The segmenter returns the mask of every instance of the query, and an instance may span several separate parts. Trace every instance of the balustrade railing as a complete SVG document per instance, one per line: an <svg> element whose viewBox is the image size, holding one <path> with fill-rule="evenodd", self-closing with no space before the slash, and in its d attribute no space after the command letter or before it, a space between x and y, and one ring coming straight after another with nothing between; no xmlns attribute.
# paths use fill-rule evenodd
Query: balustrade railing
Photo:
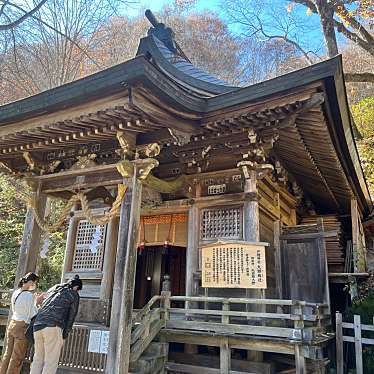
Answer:
<svg viewBox="0 0 374 374"><path fill-rule="evenodd" d="M133 313L133 325L130 352L130 362L136 362L162 329L185 330L192 332L207 332L223 336L244 335L261 338L282 338L296 344L310 344L322 337L329 317L326 313L327 305L288 300L204 297L170 296L170 292L165 291L159 296L154 297L140 310ZM104 372L106 363L106 353L89 352L91 330L109 331L104 327L76 324L65 344L60 359L60 367L64 368L77 369L83 372ZM278 312L272 312L268 310L275 310Z"/></svg>
<svg viewBox="0 0 374 374"><path fill-rule="evenodd" d="M169 302L182 302L186 306L179 308L169 308L170 318L166 323L166 328L214 332L218 334L238 334L255 336L284 338L293 341L311 342L319 337L324 331L324 326L329 323L329 317L326 313L327 305L290 300L268 299L229 298L209 297L199 297L171 296ZM277 312L266 312L266 306L276 307ZM259 311L248 311L248 309L263 309ZM193 309L189 305L194 305Z"/></svg>

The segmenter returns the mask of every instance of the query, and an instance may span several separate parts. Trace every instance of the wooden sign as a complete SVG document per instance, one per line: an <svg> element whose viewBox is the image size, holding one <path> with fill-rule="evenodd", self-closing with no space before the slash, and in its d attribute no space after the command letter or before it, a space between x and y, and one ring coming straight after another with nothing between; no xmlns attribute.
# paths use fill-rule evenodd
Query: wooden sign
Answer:
<svg viewBox="0 0 374 374"><path fill-rule="evenodd" d="M206 246L202 248L202 287L213 288L250 288L263 289L267 287L266 282L266 270L265 243L253 243L237 242L235 243L219 243Z"/></svg>

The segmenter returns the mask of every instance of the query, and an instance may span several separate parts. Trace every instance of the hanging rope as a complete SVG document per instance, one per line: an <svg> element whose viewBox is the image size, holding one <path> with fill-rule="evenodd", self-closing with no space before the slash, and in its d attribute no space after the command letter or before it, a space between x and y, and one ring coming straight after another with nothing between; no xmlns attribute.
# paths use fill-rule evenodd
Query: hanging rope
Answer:
<svg viewBox="0 0 374 374"><path fill-rule="evenodd" d="M29 195L25 201L27 207L32 209L34 217L38 225L43 232L48 233L53 233L57 231L64 223L72 208L75 204L79 202L79 198L76 195L72 196L64 207L59 217L55 223L51 224L45 221L40 215L38 210L37 203L35 195L31 197Z"/></svg>
<svg viewBox="0 0 374 374"><path fill-rule="evenodd" d="M111 219L118 215L122 202L124 196L126 192L127 188L125 185L121 184L117 186L118 188L117 196L110 210L105 212L103 216L95 216L92 211L89 207L89 203L87 198L83 192L80 192L76 195L79 199L81 203L84 214L87 219L91 224L98 225L104 225L108 223Z"/></svg>
<svg viewBox="0 0 374 374"><path fill-rule="evenodd" d="M83 212L87 220L94 225L104 225L106 224L119 213L120 207L127 188L124 184L119 184L118 189L117 196L110 210L106 212L103 216L96 216L89 207L89 202L86 196L83 192L79 192L70 198L56 222L52 224L47 223L41 216L38 210L37 205L36 196L26 196L25 201L28 207L32 209L36 221L41 230L47 233L52 233L57 231L64 223L72 208L76 203L80 202L82 207Z"/></svg>

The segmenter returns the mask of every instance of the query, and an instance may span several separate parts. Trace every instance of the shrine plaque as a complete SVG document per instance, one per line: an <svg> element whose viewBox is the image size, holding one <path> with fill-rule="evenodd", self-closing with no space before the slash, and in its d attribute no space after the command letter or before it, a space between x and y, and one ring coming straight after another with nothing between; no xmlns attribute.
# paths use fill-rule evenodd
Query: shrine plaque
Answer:
<svg viewBox="0 0 374 374"><path fill-rule="evenodd" d="M265 249L266 243L253 243L238 242L234 243L218 243L205 246L202 249L202 287L211 288L248 288L263 289L267 288L266 281L266 266Z"/></svg>

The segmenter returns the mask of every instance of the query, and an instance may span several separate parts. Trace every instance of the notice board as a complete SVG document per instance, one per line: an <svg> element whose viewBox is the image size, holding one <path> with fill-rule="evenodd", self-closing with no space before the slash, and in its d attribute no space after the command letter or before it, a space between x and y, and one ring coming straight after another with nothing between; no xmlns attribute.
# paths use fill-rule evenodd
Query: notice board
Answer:
<svg viewBox="0 0 374 374"><path fill-rule="evenodd" d="M256 243L236 242L234 243L218 243L209 245L202 247L202 287L211 288L241 288L264 289L267 287L266 282L266 270L265 243Z"/></svg>

